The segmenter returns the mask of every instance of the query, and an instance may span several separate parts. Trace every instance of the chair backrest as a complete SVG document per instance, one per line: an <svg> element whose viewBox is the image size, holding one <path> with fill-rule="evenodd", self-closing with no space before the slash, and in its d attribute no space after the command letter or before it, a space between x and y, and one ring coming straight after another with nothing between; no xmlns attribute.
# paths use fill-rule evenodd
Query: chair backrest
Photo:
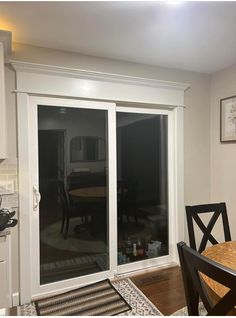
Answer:
<svg viewBox="0 0 236 318"><path fill-rule="evenodd" d="M226 315L230 310L234 309L236 302L236 271L222 265L202 255L188 246L183 241L177 244L181 268L188 311L189 315L199 315L198 310L198 296L200 297L209 315L219 316L220 315ZM206 291L206 287L203 283L200 273L202 273L219 283L229 288L229 291L215 304L213 304Z"/></svg>
<svg viewBox="0 0 236 318"><path fill-rule="evenodd" d="M214 245L218 243L216 239L211 234L213 228L220 215L222 216L223 226L225 241L231 241L231 237L228 219L227 214L226 205L223 201L222 203L217 203L200 205L190 206L186 206L186 211L188 228L190 247L196 250L200 253L205 249L208 241ZM200 243L198 249L196 247L196 242L194 228L193 219L204 234L203 235ZM205 226L199 216L199 214L207 213L212 211L212 215L209 222L207 226Z"/></svg>

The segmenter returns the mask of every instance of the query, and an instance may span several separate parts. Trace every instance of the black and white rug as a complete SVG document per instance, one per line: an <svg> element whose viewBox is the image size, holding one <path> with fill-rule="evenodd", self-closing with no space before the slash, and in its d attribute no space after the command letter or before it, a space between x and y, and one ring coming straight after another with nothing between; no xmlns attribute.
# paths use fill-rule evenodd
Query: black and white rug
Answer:
<svg viewBox="0 0 236 318"><path fill-rule="evenodd" d="M114 287L120 294L130 306L132 309L124 313L118 314L120 316L163 316L161 312L157 309L143 293L133 284L131 280L127 278L128 279L122 279L111 282ZM17 316L37 316L36 306L34 302L22 306L18 306L17 311Z"/></svg>
<svg viewBox="0 0 236 318"><path fill-rule="evenodd" d="M188 313L187 307L184 307L182 308L171 315L172 316L189 316ZM207 313L205 308L202 302L200 302L199 305L199 315L202 316L206 316Z"/></svg>

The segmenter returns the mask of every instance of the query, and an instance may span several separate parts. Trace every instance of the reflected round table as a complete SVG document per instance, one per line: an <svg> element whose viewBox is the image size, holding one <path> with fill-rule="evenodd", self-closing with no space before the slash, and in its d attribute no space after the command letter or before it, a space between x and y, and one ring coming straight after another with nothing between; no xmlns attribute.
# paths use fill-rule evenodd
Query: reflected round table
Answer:
<svg viewBox="0 0 236 318"><path fill-rule="evenodd" d="M98 198L105 198L107 195L107 188L103 186L99 186L95 187L90 187L80 188L74 189L69 191L69 195L75 198L87 198L91 199Z"/></svg>
<svg viewBox="0 0 236 318"><path fill-rule="evenodd" d="M107 192L107 187L103 186L98 186L94 187L86 187L73 189L68 192L70 197L71 197L74 202L79 204L79 202L88 203L90 207L89 211L92 212L92 222L91 220L89 221L87 216L85 216L85 224L90 226L90 232L91 230L93 234L97 231L98 225L99 224L103 225L106 224L106 217L107 213L106 208L106 198L108 197ZM74 231L77 233L81 232L82 228L81 225L76 225ZM103 233L106 233L105 229Z"/></svg>

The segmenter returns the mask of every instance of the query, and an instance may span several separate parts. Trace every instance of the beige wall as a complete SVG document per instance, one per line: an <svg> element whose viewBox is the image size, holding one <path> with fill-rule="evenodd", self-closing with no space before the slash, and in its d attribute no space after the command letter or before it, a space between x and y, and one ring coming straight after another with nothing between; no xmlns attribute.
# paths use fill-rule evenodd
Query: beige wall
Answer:
<svg viewBox="0 0 236 318"><path fill-rule="evenodd" d="M208 75L197 73L178 70L124 62L81 55L63 52L19 44L14 44L12 59L42 64L55 65L97 71L134 76L189 83L192 87L185 93L185 101L186 107L184 115L184 168L185 190L185 204L193 204L209 202L210 196L210 109L210 79ZM7 92L7 133L9 156L14 159L17 155L17 148L16 109L15 96L11 93L15 86L14 72L7 68L6 72ZM15 233L14 242L14 248L12 252L15 260L14 265L17 264L16 254L18 256L17 245L17 238ZM18 288L17 275L14 273L13 290L15 293ZM17 270L18 266L13 267L14 272Z"/></svg>
<svg viewBox="0 0 236 318"><path fill-rule="evenodd" d="M220 143L220 99L236 95L236 65L223 70L212 75L211 84L211 201L226 201L228 212L232 237L235 241L236 237L236 228L231 225L236 223L236 189L235 185L236 175L236 143Z"/></svg>

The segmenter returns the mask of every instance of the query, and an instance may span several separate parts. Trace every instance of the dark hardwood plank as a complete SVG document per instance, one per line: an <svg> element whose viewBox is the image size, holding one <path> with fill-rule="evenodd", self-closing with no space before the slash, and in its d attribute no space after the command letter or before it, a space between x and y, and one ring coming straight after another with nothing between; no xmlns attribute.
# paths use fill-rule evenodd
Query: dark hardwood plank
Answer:
<svg viewBox="0 0 236 318"><path fill-rule="evenodd" d="M185 306L186 306L185 298L180 267L176 267L166 268L161 270L157 270L143 274L135 275L137 276L130 277L133 282L145 295L164 315L170 315Z"/></svg>

